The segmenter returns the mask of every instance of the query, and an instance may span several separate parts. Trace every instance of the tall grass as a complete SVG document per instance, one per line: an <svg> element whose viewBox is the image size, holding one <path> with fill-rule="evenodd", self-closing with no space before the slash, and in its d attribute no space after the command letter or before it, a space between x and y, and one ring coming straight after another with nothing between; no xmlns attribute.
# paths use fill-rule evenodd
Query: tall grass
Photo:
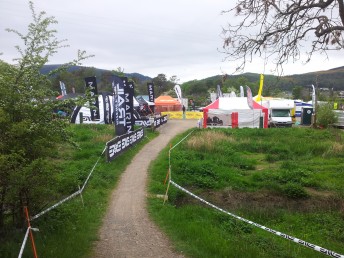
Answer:
<svg viewBox="0 0 344 258"><path fill-rule="evenodd" d="M197 130L171 152L171 172L172 180L205 199L240 216L271 228L338 252L344 253L344 233L342 229L344 225L344 167L342 163L343 154L341 150L343 145L342 132L334 130L317 130L301 128L279 129ZM196 200L174 187L170 187L168 202L163 205L161 200L149 198L149 208L152 216L171 238L177 249L192 257L324 257L321 254L246 224L203 205ZM166 187L163 183L168 165L167 149L165 149L151 167L150 180L150 191L152 195L165 192ZM186 133L175 138L177 143Z"/></svg>
<svg viewBox="0 0 344 258"><path fill-rule="evenodd" d="M97 238L98 230L105 212L108 205L110 193L115 186L121 174L137 152L148 142L148 138L156 137L156 133L147 130L148 137L108 164L104 156L100 160L91 177L87 186L82 194L82 200L79 196L65 203L32 222L32 227L39 228L39 232L34 233L35 240L39 257L50 257L54 258L59 257L85 257L89 256L92 248L92 244ZM41 207L44 209L74 192L78 190L83 184L86 178L105 147L106 142L114 137L114 130L113 125L75 125L70 127L74 135L73 139L77 145L76 149L70 146L61 146L56 152L56 157L52 162L56 163L60 172L58 176L58 185L50 187L56 190L52 203L47 203L46 207ZM17 231L9 231L5 236L1 237L0 252L0 257L17 257L19 253L21 243L24 237L25 229ZM30 242L27 242L23 257L32 257Z"/></svg>

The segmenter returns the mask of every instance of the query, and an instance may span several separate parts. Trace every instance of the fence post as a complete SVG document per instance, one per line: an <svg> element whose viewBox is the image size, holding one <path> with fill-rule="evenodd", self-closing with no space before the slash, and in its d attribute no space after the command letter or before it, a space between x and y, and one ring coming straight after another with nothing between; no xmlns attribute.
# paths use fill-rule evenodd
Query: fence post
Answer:
<svg viewBox="0 0 344 258"><path fill-rule="evenodd" d="M34 241L34 239L30 223L29 212L28 213L28 209L25 205L24 209L25 211L25 215L26 217L29 230L30 237L32 246L33 253L35 258L38 258L36 249Z"/></svg>

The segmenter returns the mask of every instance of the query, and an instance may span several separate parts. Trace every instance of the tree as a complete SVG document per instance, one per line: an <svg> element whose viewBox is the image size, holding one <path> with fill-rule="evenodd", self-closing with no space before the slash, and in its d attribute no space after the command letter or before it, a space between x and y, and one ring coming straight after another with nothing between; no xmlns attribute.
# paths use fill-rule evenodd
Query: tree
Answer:
<svg viewBox="0 0 344 258"><path fill-rule="evenodd" d="M155 88L156 95L158 96L169 90L169 83L167 79L165 74L158 74L157 77L153 78L152 80L154 84Z"/></svg>
<svg viewBox="0 0 344 258"><path fill-rule="evenodd" d="M236 60L240 62L236 70L239 71L244 69L246 62L251 62L254 55L273 59L276 65L276 70L283 72L283 65L289 61L295 62L300 59L303 53L307 54L306 62L310 61L314 53L319 52L326 55L329 50L338 50L343 48L344 14L344 5L342 0L294 0L290 1L282 0L239 0L235 7L222 13L230 13L232 22L223 30L224 42L223 48L227 59L231 61ZM308 48L307 52L304 47Z"/></svg>
<svg viewBox="0 0 344 258"><path fill-rule="evenodd" d="M297 87L293 87L292 92L293 99L302 99L302 89L304 89L300 86L295 86Z"/></svg>
<svg viewBox="0 0 344 258"><path fill-rule="evenodd" d="M56 30L49 28L57 22L54 17L47 17L45 12L35 13L33 3L29 2L29 6L32 14L33 22L29 24L28 31L26 35L12 29L7 30L18 35L23 42L23 47L16 46L20 56L16 61L17 65L10 65L0 60L0 229L4 224L5 214L11 215L13 224L19 226L24 223L23 214L23 205L29 205L32 212L37 212L53 198L53 191L55 187L57 170L49 160L54 156L57 144L71 141L67 130L68 122L52 112L67 103L55 101L56 93L51 90L51 84L47 76L40 74L40 69L59 48L64 47L63 42L55 38ZM68 65L77 64L86 57L85 52L79 51L77 59L65 65L61 69L68 67Z"/></svg>

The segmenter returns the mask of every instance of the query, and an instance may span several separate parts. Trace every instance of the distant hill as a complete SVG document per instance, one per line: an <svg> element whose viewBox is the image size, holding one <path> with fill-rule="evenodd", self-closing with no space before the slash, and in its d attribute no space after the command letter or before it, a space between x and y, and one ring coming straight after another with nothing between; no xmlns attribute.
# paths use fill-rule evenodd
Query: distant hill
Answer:
<svg viewBox="0 0 344 258"><path fill-rule="evenodd" d="M93 67L77 66L71 66L68 70L68 71L73 72L79 70L83 68L91 68L95 69L95 76L100 78L103 73L107 72L111 72L111 70L101 69ZM139 81L141 82L150 81L152 80L152 78L135 72L136 73L125 73L125 76L129 78L135 78ZM49 65L44 65L40 72L43 74L47 74L51 71L60 67L62 65L60 64L51 64Z"/></svg>
<svg viewBox="0 0 344 258"><path fill-rule="evenodd" d="M297 74L285 76L277 76L266 74L264 81L264 87L278 88L284 91L291 91L295 86L308 87L313 84L319 88L329 88L338 91L344 90L344 66L328 70L312 72L311 73ZM214 87L222 81L222 75L216 75L200 80L196 80L197 84L204 84L206 88ZM228 80L241 78L242 77L246 78L248 82L259 84L260 74L247 72L239 75L232 75L228 76ZM72 72L85 68L91 68L95 70L95 76L100 79L102 74L111 72L110 70L95 68L96 67L73 66L68 69ZM129 78L135 79L140 83L148 81L153 81L151 77L135 72L136 73L124 73ZM53 64L49 65L45 65L41 70L42 74L47 74L48 72L61 66L60 64ZM190 82L186 82L183 84L194 83L196 82L191 81Z"/></svg>
<svg viewBox="0 0 344 258"><path fill-rule="evenodd" d="M306 87L312 85L318 86L318 88L330 88L336 91L344 90L344 65L343 67L339 67L328 70L301 74L297 74L285 76L264 75L264 85L268 85L279 88L283 90L290 91L297 86ZM241 77L245 78L250 82L255 82L259 81L260 74L254 73L245 73L238 75L234 75L228 76L228 79L237 79ZM221 81L222 75L211 76L199 81Z"/></svg>

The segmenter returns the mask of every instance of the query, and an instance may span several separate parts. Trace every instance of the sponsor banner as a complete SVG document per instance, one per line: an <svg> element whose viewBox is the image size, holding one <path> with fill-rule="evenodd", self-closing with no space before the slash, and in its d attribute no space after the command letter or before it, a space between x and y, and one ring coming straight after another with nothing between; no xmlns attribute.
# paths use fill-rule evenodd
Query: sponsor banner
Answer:
<svg viewBox="0 0 344 258"><path fill-rule="evenodd" d="M141 119L136 119L135 121L135 125L140 126L147 127L151 127L153 122L154 126L154 128L156 128L163 124L167 123L168 117L167 119L167 115L164 116L159 117L152 119L147 118Z"/></svg>
<svg viewBox="0 0 344 258"><path fill-rule="evenodd" d="M122 153L133 145L137 143L144 138L144 130L142 126L141 128L130 133L125 134L120 136L118 136L112 140L106 143L106 153L107 161L109 162L116 158L117 157Z"/></svg>
<svg viewBox="0 0 344 258"><path fill-rule="evenodd" d="M126 131L127 133L135 131L134 130L134 120L133 113L134 105L133 107L134 89L134 82L128 82L126 77L123 78L124 83L125 103L125 110L126 116L125 114L126 122Z"/></svg>
<svg viewBox="0 0 344 258"><path fill-rule="evenodd" d="M66 96L67 95L66 91L66 87L64 83L61 81L59 81L60 85L61 93L62 96Z"/></svg>
<svg viewBox="0 0 344 258"><path fill-rule="evenodd" d="M118 136L122 135L126 133L126 118L125 105L125 101L124 84L123 79L117 76L115 76L114 75L112 84L114 95L114 115L113 113L116 135Z"/></svg>
<svg viewBox="0 0 344 258"><path fill-rule="evenodd" d="M154 84L152 83L147 83L147 87L149 99L150 102L154 102L155 101L154 88Z"/></svg>
<svg viewBox="0 0 344 258"><path fill-rule="evenodd" d="M110 96L108 94L104 93L102 93L103 102L104 116L104 123L107 124L111 124L112 122L111 117L111 113L112 115L111 109Z"/></svg>
<svg viewBox="0 0 344 258"><path fill-rule="evenodd" d="M136 119L135 121L135 125L145 127L150 127L151 125L151 120L150 122L149 118L144 118L146 119Z"/></svg>
<svg viewBox="0 0 344 258"><path fill-rule="evenodd" d="M91 98L93 98L93 101L91 101L90 105L91 119L92 121L101 119L100 118L99 107L98 92L96 78L97 77L93 76L91 77L87 77L85 78L86 88L90 90Z"/></svg>
<svg viewBox="0 0 344 258"><path fill-rule="evenodd" d="M251 110L252 108L253 110L253 102L252 93L251 89L247 86L246 85L247 97L247 103Z"/></svg>
<svg viewBox="0 0 344 258"><path fill-rule="evenodd" d="M223 93L222 93L220 85L217 85L217 100L219 97L223 97Z"/></svg>
<svg viewBox="0 0 344 258"><path fill-rule="evenodd" d="M185 114L185 118L188 119L202 119L203 117L203 112L191 111L186 111ZM169 117L169 119L183 119L183 115L181 111L176 111L174 112L161 112L162 115L168 115Z"/></svg>
<svg viewBox="0 0 344 258"><path fill-rule="evenodd" d="M159 118L154 118L154 128L157 128L166 123L167 123L167 119L168 121L166 114L165 116L157 117Z"/></svg>
<svg viewBox="0 0 344 258"><path fill-rule="evenodd" d="M180 103L182 104L182 93L181 89L179 85L175 85L174 88L175 92Z"/></svg>

